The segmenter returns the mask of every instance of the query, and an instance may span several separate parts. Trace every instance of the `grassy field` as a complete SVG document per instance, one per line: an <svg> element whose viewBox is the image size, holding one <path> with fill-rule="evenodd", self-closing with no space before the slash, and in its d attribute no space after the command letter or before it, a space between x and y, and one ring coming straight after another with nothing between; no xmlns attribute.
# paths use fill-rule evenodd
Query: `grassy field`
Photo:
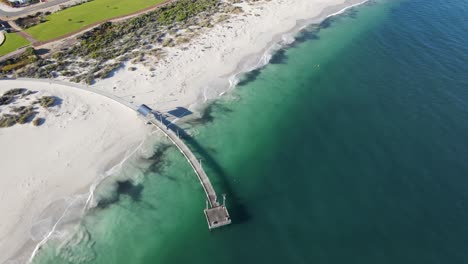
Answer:
<svg viewBox="0 0 468 264"><path fill-rule="evenodd" d="M154 5L160 3L164 2L164 0L94 0L78 6L72 7L65 10L54 13L46 17L48 21L44 23L29 28L25 31L27 32L40 41L47 41L67 34L78 30L94 23L108 19L132 13Z"/></svg>
<svg viewBox="0 0 468 264"><path fill-rule="evenodd" d="M5 42L0 47L0 56L2 56L15 50L21 47L28 45L29 43L27 40L20 36L15 33L7 33Z"/></svg>

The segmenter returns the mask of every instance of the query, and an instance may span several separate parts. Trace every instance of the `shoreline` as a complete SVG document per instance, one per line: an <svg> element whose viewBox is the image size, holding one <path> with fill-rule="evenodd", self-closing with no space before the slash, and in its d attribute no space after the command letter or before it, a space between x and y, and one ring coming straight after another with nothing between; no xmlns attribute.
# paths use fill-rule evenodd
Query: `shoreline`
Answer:
<svg viewBox="0 0 468 264"><path fill-rule="evenodd" d="M0 209L8 213L0 223L0 246L2 253L0 263L10 260L26 263L34 249L40 247L41 241L45 241L59 224L61 219L66 216L68 221L72 221L73 215L67 215L70 206L78 206L86 200L86 205L94 187L104 178L108 176L107 172L118 165L141 146L149 130L131 109L115 101L95 93L56 83L50 84L46 81L22 80L0 80L2 93L11 88L26 88L32 91L37 91L37 95L51 95L59 97L62 103L49 109L39 115L44 115L45 123L37 127L29 123L1 129L0 143L3 147L0 156L3 171ZM20 166L21 162L26 161L28 166ZM19 104L22 99L17 99L14 103Z"/></svg>
<svg viewBox="0 0 468 264"><path fill-rule="evenodd" d="M186 91L180 92L176 95L169 96L174 90L169 88L165 89L166 96L157 97L167 103L159 103L153 99L153 103L149 103L144 101L132 100L139 94L148 94L147 91L148 86L137 84L137 81L143 79L139 74L143 71L138 70L132 73L137 74L130 79L125 69L117 71L113 77L103 80L99 80L95 85L89 86L97 91L101 91L107 94L111 94L115 97L134 105L145 103L155 108L153 109L168 111L176 107L186 107L194 112L201 111L199 107L203 107L206 102L218 98L231 90L236 86L240 76L255 69L261 68L268 64L273 54L283 48L295 41L295 36L307 26L315 24L319 24L332 16L338 15L353 7L366 3L368 0L347 0L342 3L328 6L323 9L319 14L312 17L303 19L299 18L294 21L294 26L285 31L277 32L267 32L268 36L263 38L263 43L266 39L270 38L266 45L257 52L246 54L229 66L233 69L225 74L215 73L216 77L209 77L216 80L202 79L197 80L198 84L195 89L195 94L190 94L186 96ZM103 180L95 178L95 180L89 183L87 203L93 194L93 189ZM35 244L33 252L28 262L30 262L41 245L46 242L47 238ZM173 57L172 64L177 64L177 60L184 57L178 55ZM183 97L176 100L178 104L170 102L171 97ZM124 80L134 83L126 89L122 88L126 86ZM167 83L172 82L176 84L180 83L180 80L170 80L163 80ZM114 92L113 87L131 93L122 94L122 91ZM171 67L167 67L166 73L172 71ZM158 83L158 80L154 80L146 83ZM267 6L270 2L258 4ZM131 63L126 63L125 68L132 65ZM286 2L303 1L301 0L291 0ZM203 33L199 38L207 37ZM200 47L204 43L195 43ZM223 25L216 25L215 27L223 27ZM189 67L193 70L197 66ZM256 47L258 49L260 45L258 43ZM82 194L83 196L83 192L74 192ZM216 36L218 39L223 37ZM22 251L22 255L26 253Z"/></svg>
<svg viewBox="0 0 468 264"><path fill-rule="evenodd" d="M307 26L314 24L319 24L330 16L337 15L349 8L368 2L360 0L317 0L312 2L303 0L285 0L280 3L264 2L257 2L253 4L243 4L244 13L237 15L225 22L220 23L193 39L188 44L170 48L164 48L166 57L160 61L150 61L153 71L147 67L138 63L126 62L123 67L115 71L112 77L98 80L91 86L138 104L146 104L155 109L166 111L179 107L187 108L193 112L201 105L206 102L217 98L234 87L238 81L238 77L248 72L266 66L273 53L293 42L296 35ZM278 17L287 6L297 2L297 8L284 14L284 18ZM136 72L128 70L133 67L137 68Z"/></svg>
<svg viewBox="0 0 468 264"><path fill-rule="evenodd" d="M346 0L343 4L335 6L331 6L325 9L318 16L309 19L299 20L296 21L297 23L295 27L287 31L276 34L266 47L262 51L257 54L246 56L240 60L236 70L227 75L229 82L229 88L219 94L221 96L228 92L236 87L241 76L252 71L263 68L269 64L271 59L275 53L283 49L296 42L296 36L308 27L314 25L320 26L325 20L334 16L339 15L354 7L356 7L371 1L369 0ZM327 10L333 10L332 13L328 13ZM251 64L247 63L251 60Z"/></svg>

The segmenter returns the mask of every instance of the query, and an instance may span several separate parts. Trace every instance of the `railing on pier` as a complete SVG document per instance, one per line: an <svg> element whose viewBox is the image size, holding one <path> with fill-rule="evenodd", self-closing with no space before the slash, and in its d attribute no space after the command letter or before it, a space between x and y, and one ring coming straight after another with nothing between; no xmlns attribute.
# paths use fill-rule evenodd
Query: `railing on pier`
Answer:
<svg viewBox="0 0 468 264"><path fill-rule="evenodd" d="M230 224L231 220L227 209L225 206L225 198L223 195L223 203L221 206L217 200L217 195L207 175L203 169L201 164L193 153L177 134L166 126L162 121L159 121L151 114L146 117L147 121L156 127L165 134L168 139L177 147L187 160L195 172L205 192L207 199L207 207L204 211L207 221L210 230L219 227Z"/></svg>

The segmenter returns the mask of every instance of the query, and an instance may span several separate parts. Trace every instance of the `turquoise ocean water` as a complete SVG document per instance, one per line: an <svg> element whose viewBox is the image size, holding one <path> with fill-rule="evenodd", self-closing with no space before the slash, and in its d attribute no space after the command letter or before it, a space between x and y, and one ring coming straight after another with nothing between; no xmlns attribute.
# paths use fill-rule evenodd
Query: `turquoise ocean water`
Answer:
<svg viewBox="0 0 468 264"><path fill-rule="evenodd" d="M205 205L204 194L191 168L175 148L169 146L149 160L135 162L124 173L141 175L140 180L120 183L112 201L104 201L86 216L73 242L53 240L42 248L34 263L132 263L136 264L159 263L373 263L468 263L468 18L468 2L453 0L377 0L327 20L319 26L311 26L297 37L297 41L276 53L268 66L245 75L235 90L209 105L202 119L184 125L194 137L190 144L202 161L218 193L227 193L229 207L234 223L229 227L209 232L202 211Z"/></svg>

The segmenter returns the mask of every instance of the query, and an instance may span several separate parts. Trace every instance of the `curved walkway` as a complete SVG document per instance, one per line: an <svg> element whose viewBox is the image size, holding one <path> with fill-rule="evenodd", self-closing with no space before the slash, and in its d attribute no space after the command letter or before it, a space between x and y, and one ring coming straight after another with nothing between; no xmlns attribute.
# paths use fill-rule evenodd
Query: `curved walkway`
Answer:
<svg viewBox="0 0 468 264"><path fill-rule="evenodd" d="M231 220L227 209L224 204L224 200L222 206L217 200L217 195L207 175L203 169L201 164L193 153L183 141L179 137L175 132L171 130L161 122L157 121L154 115L145 118L146 121L151 123L167 136L167 137L179 150L184 156L194 170L203 188L207 198L207 202L209 205L204 211L209 229L211 229L231 224ZM92 87L63 81L55 80L28 78L0 78L0 82L3 80L24 80L41 82L46 83L53 83L88 91L98 94L113 100L133 110L137 113L138 108L139 107L121 98Z"/></svg>
<svg viewBox="0 0 468 264"><path fill-rule="evenodd" d="M2 46L5 41L5 37L6 39L4 32L2 31L0 31L0 46Z"/></svg>
<svg viewBox="0 0 468 264"><path fill-rule="evenodd" d="M228 211L225 205L225 197L223 194L223 204L221 205L217 200L217 195L207 175L203 169L201 164L193 153L174 131L169 129L166 125L161 122L157 121L154 115L151 115L145 119L155 126L166 135L166 136L179 150L184 156L194 170L203 188L207 198L207 207L204 211L208 226L210 230L216 228L231 224L231 219Z"/></svg>
<svg viewBox="0 0 468 264"><path fill-rule="evenodd" d="M206 194L208 203L209 203L210 207L215 207L219 206L216 193L207 175L198 160L193 153L188 147L173 131L169 129L163 124L155 119L153 115L147 120L150 122L166 135L169 140L175 145L184 156L194 170Z"/></svg>
<svg viewBox="0 0 468 264"><path fill-rule="evenodd" d="M0 82L2 80L23 80L40 82L47 83L51 83L58 84L75 88L95 93L103 96L113 100L135 111L136 111L138 107L123 99L90 86L81 85L81 84L57 80L44 79L28 78L0 78Z"/></svg>

